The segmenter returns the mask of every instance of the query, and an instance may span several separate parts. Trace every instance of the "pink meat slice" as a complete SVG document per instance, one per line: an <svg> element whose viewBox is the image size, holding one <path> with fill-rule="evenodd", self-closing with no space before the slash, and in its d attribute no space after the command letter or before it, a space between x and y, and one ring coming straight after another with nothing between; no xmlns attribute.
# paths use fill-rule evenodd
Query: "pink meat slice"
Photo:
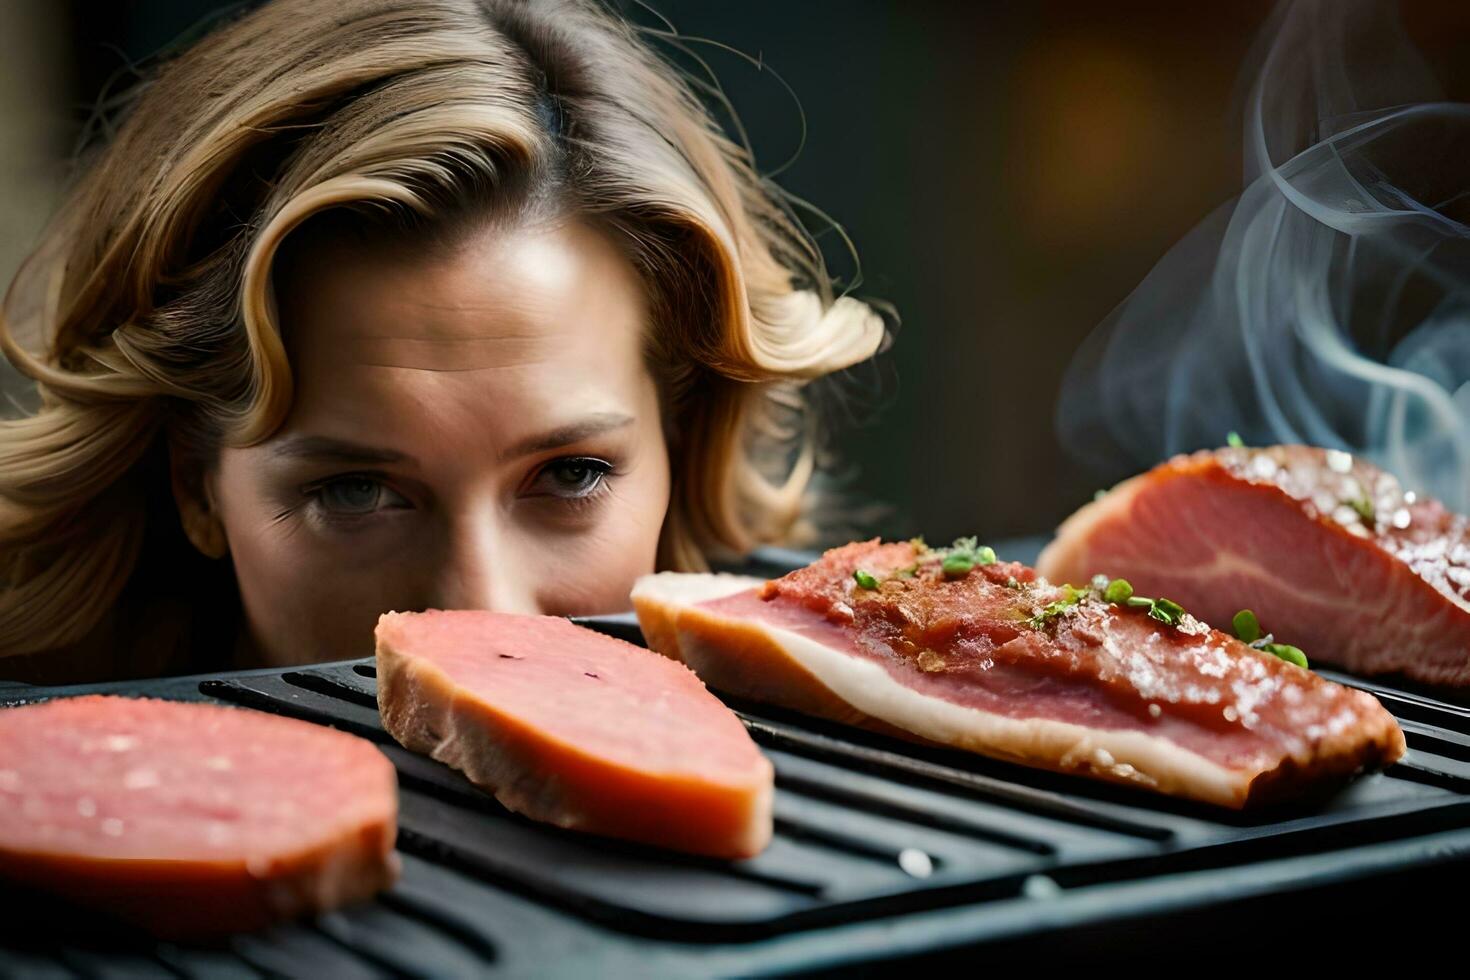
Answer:
<svg viewBox="0 0 1470 980"><path fill-rule="evenodd" d="M1105 602L1097 593L1071 594L1018 563L998 562L952 577L910 543L861 542L830 551L808 567L755 587L741 587L750 580L666 573L641 581L633 597L652 646L695 667L711 684L744 696L1044 768L1140 786L1233 808L1311 794L1401 757L1405 742L1396 722L1375 699L1237 641L1187 615L1171 626L1152 619L1141 609ZM871 588L855 580L859 570L872 577Z"/></svg>
<svg viewBox="0 0 1470 980"><path fill-rule="evenodd" d="M1069 518L1038 562L1039 571L1057 581L1084 581L1096 573L1126 578L1142 593L1168 595L1206 621L1227 628L1238 609L1250 608L1277 640L1300 646L1311 659L1365 675L1394 674L1432 685L1470 686L1470 524L1435 500L1406 491L1393 476L1349 454L1301 446L1230 448L1178 457L1128 481Z"/></svg>
<svg viewBox="0 0 1470 980"><path fill-rule="evenodd" d="M361 900L390 885L396 876L396 776L390 762L367 740L301 721L226 706L87 695L0 711L0 876L88 903L167 938L194 938L252 930L279 921Z"/></svg>
<svg viewBox="0 0 1470 980"><path fill-rule="evenodd" d="M556 618L473 611L387 613L377 627L379 705L385 728L407 748L430 755L462 771L515 812L562 827L723 858L750 857L764 848L771 837L774 772L735 714L711 694L690 670L647 650Z"/></svg>

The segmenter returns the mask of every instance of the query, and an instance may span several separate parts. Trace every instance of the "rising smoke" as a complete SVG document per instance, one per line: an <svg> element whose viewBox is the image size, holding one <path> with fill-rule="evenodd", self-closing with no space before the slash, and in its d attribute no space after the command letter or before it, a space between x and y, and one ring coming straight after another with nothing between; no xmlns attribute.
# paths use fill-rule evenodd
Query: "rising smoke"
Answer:
<svg viewBox="0 0 1470 980"><path fill-rule="evenodd" d="M1232 429L1252 444L1300 442L1358 452L1398 475L1407 487L1435 495L1457 511L1470 511L1470 223L1470 105L1446 102L1427 67L1404 33L1395 4L1361 0L1299 0L1279 6L1256 45L1247 74L1244 191L1180 241L1084 344L1069 367L1058 411L1058 430L1069 449L1114 477L1145 467L1175 453L1222 445Z"/></svg>

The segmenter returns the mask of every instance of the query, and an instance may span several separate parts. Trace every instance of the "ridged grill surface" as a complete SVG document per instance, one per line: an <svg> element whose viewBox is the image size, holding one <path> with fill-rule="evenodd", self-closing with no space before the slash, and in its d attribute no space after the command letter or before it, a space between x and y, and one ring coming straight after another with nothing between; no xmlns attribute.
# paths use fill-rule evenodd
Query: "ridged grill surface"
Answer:
<svg viewBox="0 0 1470 980"><path fill-rule="evenodd" d="M559 830L517 817L448 768L396 746L378 722L372 661L318 667L87 689L220 701L331 725L373 740L398 768L401 797L400 839L404 870L400 884L371 903L206 950L164 945L87 924L39 899L9 924L0 947L0 973L45 976L460 976L628 969L644 974L751 973L816 966L850 957L855 936L878 943L895 922L925 922L941 910L965 908L971 936L1001 938L1033 927L1017 908L1070 907L1068 895L1117 894L1117 915L1151 883L1216 874L1220 888L1179 894L1180 907L1231 898L1242 868L1353 871L1353 857L1379 844L1425 838L1451 850L1470 843L1470 709L1346 677L1328 676L1372 690L1402 722L1410 745L1409 757L1388 771L1360 779L1324 805L1241 816L1115 787L1029 770L958 752L934 750L753 705L731 702L776 768L775 837L766 853L736 864L691 858ZM0 689L0 705L80 692ZM626 618L585 621L612 634L635 635Z"/></svg>

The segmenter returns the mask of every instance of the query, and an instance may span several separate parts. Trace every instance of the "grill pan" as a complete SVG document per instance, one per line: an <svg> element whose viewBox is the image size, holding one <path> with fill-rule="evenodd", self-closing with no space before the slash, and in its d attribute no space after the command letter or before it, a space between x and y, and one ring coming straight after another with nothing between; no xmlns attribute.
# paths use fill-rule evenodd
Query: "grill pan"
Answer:
<svg viewBox="0 0 1470 980"><path fill-rule="evenodd" d="M1436 876L1455 882L1470 865L1470 708L1320 670L1320 674L1376 693L1405 729L1410 753L1391 769L1358 780L1327 801L1243 815L909 743L753 704L729 701L776 768L775 837L767 852L747 862L717 862L561 831L510 814L454 771L396 746L378 723L372 660L318 666L55 689L0 685L0 706L81 693L117 693L234 704L330 725L372 739L398 768L401 799L399 846L405 869L400 884L371 903L207 948L157 944L35 895L13 903L0 930L0 975L139 977L590 975L750 975L837 971L914 959L944 960L982 954L988 965L1016 956L1117 953L1142 940L1155 952L1186 946L1231 924L1288 916L1293 926L1350 922L1353 902L1412 901ZM579 620L612 635L639 638L630 615Z"/></svg>

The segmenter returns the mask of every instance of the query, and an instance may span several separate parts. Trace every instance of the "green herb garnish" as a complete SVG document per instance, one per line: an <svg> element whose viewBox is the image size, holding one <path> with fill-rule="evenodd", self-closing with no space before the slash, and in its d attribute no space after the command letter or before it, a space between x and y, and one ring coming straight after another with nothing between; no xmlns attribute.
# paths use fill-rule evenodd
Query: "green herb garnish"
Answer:
<svg viewBox="0 0 1470 980"><path fill-rule="evenodd" d="M1029 621L1034 628L1041 628L1048 622L1088 599L1094 599L1131 608L1144 609L1150 618L1170 626L1179 626L1186 614L1182 606L1166 598L1152 598L1134 595L1132 585L1125 579L1110 579L1104 575L1094 576L1088 588L1079 589L1070 585L1064 586L1065 592L1064 596L1048 605Z"/></svg>
<svg viewBox="0 0 1470 980"><path fill-rule="evenodd" d="M1233 448L1244 448L1244 442L1240 435L1234 431L1230 431L1227 435L1227 445Z"/></svg>
<svg viewBox="0 0 1470 980"><path fill-rule="evenodd" d="M1309 669L1308 661L1303 651L1293 645L1286 644L1268 643L1260 648L1273 654L1279 658L1305 669Z"/></svg>
<svg viewBox="0 0 1470 980"><path fill-rule="evenodd" d="M1170 626L1179 626L1186 613L1182 606L1166 598L1153 598L1135 595L1131 583L1124 579L1105 580L1106 584L1097 590L1102 600L1130 608L1144 609L1149 617Z"/></svg>
<svg viewBox="0 0 1470 980"><path fill-rule="evenodd" d="M1244 609L1236 613L1232 621L1233 628L1238 638L1247 644L1254 643L1262 636L1258 620L1252 610Z"/></svg>
<svg viewBox="0 0 1470 980"><path fill-rule="evenodd" d="M1237 638L1254 648L1271 654L1305 669L1309 669L1307 658L1301 649L1293 645L1274 642L1274 637L1270 634L1263 635L1259 622L1252 610L1242 609L1234 616L1232 622Z"/></svg>
<svg viewBox="0 0 1470 980"><path fill-rule="evenodd" d="M944 574L948 577L956 577L964 575L973 569L975 562L968 557L961 555L949 555L943 559L941 567Z"/></svg>
<svg viewBox="0 0 1470 980"><path fill-rule="evenodd" d="M991 547L979 545L975 537L959 538L949 549L930 549L921 536L908 540L917 554L918 560L909 566L892 570L881 578L866 570L857 568L852 575L860 589L877 590L882 581L892 579L913 579L922 566L937 562L943 574L951 578L965 575L977 565L987 565L996 562L997 558Z"/></svg>
<svg viewBox="0 0 1470 980"><path fill-rule="evenodd" d="M993 564L998 560L992 547L979 545L975 537L958 538L948 549L929 549L925 555L931 560L938 559L944 576L953 578L963 576L977 566Z"/></svg>
<svg viewBox="0 0 1470 980"><path fill-rule="evenodd" d="M1090 590L1084 589L1079 590L1070 585L1065 585L1063 597L1049 604L1029 620L1029 625L1038 629L1042 628L1051 620L1065 613L1082 602L1092 594Z"/></svg>
<svg viewBox="0 0 1470 980"><path fill-rule="evenodd" d="M1170 626L1178 626L1186 613L1182 606L1166 598L1159 598L1154 600L1147 614L1152 618Z"/></svg>
<svg viewBox="0 0 1470 980"><path fill-rule="evenodd" d="M1344 502L1361 517L1365 524L1373 525L1376 521L1376 512L1374 504L1367 496L1361 496Z"/></svg>

